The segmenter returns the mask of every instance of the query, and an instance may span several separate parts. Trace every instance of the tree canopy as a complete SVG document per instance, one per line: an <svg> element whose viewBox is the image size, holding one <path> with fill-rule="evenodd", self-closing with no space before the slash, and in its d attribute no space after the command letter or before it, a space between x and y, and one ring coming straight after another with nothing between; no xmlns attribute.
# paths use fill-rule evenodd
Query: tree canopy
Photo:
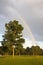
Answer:
<svg viewBox="0 0 43 65"><path fill-rule="evenodd" d="M22 32L24 28L23 27L20 23L19 25L19 22L15 20L11 21L10 22L5 24L5 26L6 30L4 35L3 36L2 46L7 47L9 51L13 50L11 49L14 44L17 49L18 47L18 49L20 53L20 49L23 48L23 44L25 41L25 39L23 37Z"/></svg>

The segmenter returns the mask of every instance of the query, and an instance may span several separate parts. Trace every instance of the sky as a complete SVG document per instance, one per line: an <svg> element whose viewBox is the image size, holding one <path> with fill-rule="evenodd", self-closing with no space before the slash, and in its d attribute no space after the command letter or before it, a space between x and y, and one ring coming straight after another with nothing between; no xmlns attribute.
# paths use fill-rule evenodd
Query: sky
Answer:
<svg viewBox="0 0 43 65"><path fill-rule="evenodd" d="M5 32L5 23L9 22L11 20L15 20L15 19L19 21L24 27L23 35L26 40L26 41L24 45L26 48L26 46L30 46L33 44L31 43L32 39L30 39L31 35L29 35L29 30L27 30L30 29L31 31L33 36L37 42L38 45L43 48L43 0L0 0L0 42L2 40L2 36ZM28 27L28 29L25 27L29 26ZM24 20L24 24L23 22ZM29 36L30 36L30 37L29 38Z"/></svg>

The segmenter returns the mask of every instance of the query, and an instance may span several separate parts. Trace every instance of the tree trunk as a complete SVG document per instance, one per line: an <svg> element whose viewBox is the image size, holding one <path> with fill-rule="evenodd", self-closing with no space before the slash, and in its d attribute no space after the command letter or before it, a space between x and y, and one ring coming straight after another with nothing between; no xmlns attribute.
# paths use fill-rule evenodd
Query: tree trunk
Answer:
<svg viewBox="0 0 43 65"><path fill-rule="evenodd" d="M14 55L14 47L13 49L13 57Z"/></svg>

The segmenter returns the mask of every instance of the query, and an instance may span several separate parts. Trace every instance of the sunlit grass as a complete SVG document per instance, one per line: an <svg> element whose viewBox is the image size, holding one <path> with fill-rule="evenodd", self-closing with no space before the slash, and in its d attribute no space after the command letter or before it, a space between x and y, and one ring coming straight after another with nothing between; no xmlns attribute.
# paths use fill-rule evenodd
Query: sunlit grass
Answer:
<svg viewBox="0 0 43 65"><path fill-rule="evenodd" d="M0 57L0 65L43 65L43 56L17 56L11 57L13 56L6 56L8 57L4 56L2 57Z"/></svg>

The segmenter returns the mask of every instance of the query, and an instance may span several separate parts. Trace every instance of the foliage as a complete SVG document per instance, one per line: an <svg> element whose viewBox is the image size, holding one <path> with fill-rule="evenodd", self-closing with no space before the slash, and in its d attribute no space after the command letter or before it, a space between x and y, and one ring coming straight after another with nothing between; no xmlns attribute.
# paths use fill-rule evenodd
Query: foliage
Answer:
<svg viewBox="0 0 43 65"><path fill-rule="evenodd" d="M20 52L20 55L37 55L35 56L39 55L43 55L43 49L42 49L38 46L32 46L31 48L27 47L26 49L22 47L21 48L17 46L16 48L15 46L14 53L15 55L19 55ZM8 53L12 54L12 49L11 52L7 50L9 49L6 47L2 47L4 46L0 47L0 53L1 55L6 54L7 56Z"/></svg>
<svg viewBox="0 0 43 65"><path fill-rule="evenodd" d="M3 36L2 47L0 47L0 54L4 55L2 54L6 55L10 54L11 56L12 52L12 47L15 46L14 50L14 54L17 55L43 55L43 49L42 49L38 46L32 46L31 48L27 47L26 50L24 47L23 49L23 44L25 41L22 34L23 29L22 25L17 22L19 21L13 20L15 21L10 21L10 22L5 24L5 28L6 28L5 34Z"/></svg>
<svg viewBox="0 0 43 65"><path fill-rule="evenodd" d="M32 55L41 55L41 50L39 46L33 46L31 47Z"/></svg>
<svg viewBox="0 0 43 65"><path fill-rule="evenodd" d="M23 36L22 33L23 29L22 25L17 22L19 21L13 20L15 21L10 21L10 22L5 24L6 30L4 35L3 36L2 46L7 49L5 50L10 52L11 55L12 51L12 47L14 44L16 48L17 47L20 55L20 49L23 48L23 44L25 41L23 37L21 36Z"/></svg>

